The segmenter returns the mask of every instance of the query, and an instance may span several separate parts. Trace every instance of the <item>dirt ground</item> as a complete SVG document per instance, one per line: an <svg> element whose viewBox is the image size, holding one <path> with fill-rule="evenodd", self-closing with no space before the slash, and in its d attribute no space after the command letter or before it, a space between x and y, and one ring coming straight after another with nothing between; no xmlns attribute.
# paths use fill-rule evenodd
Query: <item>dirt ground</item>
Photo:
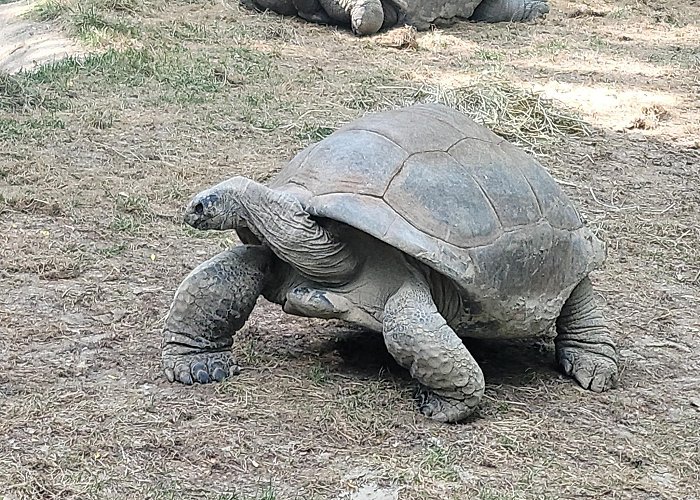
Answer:
<svg viewBox="0 0 700 500"><path fill-rule="evenodd" d="M57 26L50 23L38 23L26 15L31 12L37 0L28 0L14 1L0 0L0 65L0 71L7 73L13 73L23 70L29 70L39 65L51 62L58 59L81 53L80 46Z"/></svg>
<svg viewBox="0 0 700 500"><path fill-rule="evenodd" d="M557 498L700 499L700 4L690 1L554 1L548 19L530 25L461 25L417 35L417 48L399 49L387 45L386 36L358 39L345 31L242 10L234 2L95 0L70 8L52 1L36 11L36 21L57 26L99 54L0 80L0 498L237 499L532 499ZM428 88L453 89L484 77L540 92L577 111L591 133L534 138L528 144L577 204L591 226L608 245L608 264L592 277L621 348L621 387L605 394L588 393L554 371L551 344L468 343L486 374L487 392L476 416L461 425L443 425L424 419L415 411L414 382L389 359L381 340L346 325L287 316L263 300L234 344L243 372L223 384L191 387L169 384L159 370L160 327L176 287L189 269L235 241L232 234L198 233L181 225L181 208L196 191L237 173L266 181L298 150L365 112L413 100Z"/></svg>

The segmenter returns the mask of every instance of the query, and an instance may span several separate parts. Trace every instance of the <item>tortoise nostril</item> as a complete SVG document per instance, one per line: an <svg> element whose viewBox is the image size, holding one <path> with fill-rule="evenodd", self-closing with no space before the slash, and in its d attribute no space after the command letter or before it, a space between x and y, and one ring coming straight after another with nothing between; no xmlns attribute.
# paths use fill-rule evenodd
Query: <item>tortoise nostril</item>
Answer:
<svg viewBox="0 0 700 500"><path fill-rule="evenodd" d="M198 203L194 208L194 212L198 215L202 215L204 212L204 207L202 203Z"/></svg>

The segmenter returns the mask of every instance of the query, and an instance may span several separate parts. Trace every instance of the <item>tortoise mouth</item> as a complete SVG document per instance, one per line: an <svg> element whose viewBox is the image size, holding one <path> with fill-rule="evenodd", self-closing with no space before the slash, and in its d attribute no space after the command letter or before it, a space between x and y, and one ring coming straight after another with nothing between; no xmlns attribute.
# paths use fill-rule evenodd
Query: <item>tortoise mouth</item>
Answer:
<svg viewBox="0 0 700 500"><path fill-rule="evenodd" d="M184 217L184 222L188 225L196 229L205 229L208 221L209 221L213 218L206 214L204 204L200 202L187 206Z"/></svg>
<svg viewBox="0 0 700 500"><path fill-rule="evenodd" d="M193 212L188 211L184 217L184 222L188 225L196 229L200 228L205 220L199 215Z"/></svg>

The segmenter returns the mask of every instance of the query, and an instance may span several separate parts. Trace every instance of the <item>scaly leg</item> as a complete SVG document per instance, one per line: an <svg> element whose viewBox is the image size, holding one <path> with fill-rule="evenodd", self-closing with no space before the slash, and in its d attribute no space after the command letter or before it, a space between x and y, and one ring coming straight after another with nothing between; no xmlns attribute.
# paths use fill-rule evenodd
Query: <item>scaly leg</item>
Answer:
<svg viewBox="0 0 700 500"><path fill-rule="evenodd" d="M350 24L353 32L357 35L369 35L375 33L381 29L384 19L384 10L380 0L318 0L327 14L333 19L339 23L344 24Z"/></svg>
<svg viewBox="0 0 700 500"><path fill-rule="evenodd" d="M559 364L564 373L575 378L582 387L600 393L617 385L618 374L617 349L599 308L595 303L592 285L587 276L574 290L565 304L557 321L557 335L555 339L556 357Z"/></svg>
<svg viewBox="0 0 700 500"><path fill-rule="evenodd" d="M183 281L176 292L163 328L162 366L169 381L178 381L189 385L195 382L204 383L219 381L238 372L238 367L232 357L230 350L233 340L233 334L244 325L263 289L271 257L269 250L261 246L240 246L221 253L195 268Z"/></svg>
<svg viewBox="0 0 700 500"><path fill-rule="evenodd" d="M549 6L547 0L482 0L473 13L469 20L483 22L528 22L546 14L549 12Z"/></svg>
<svg viewBox="0 0 700 500"><path fill-rule="evenodd" d="M473 412L483 396L485 384L482 371L460 339L440 314L431 296L428 285L417 278L399 289L387 302L384 315L383 334L388 350L400 365L410 370L411 375L421 383L425 389L419 410L425 415L441 422L456 422L463 419Z"/></svg>

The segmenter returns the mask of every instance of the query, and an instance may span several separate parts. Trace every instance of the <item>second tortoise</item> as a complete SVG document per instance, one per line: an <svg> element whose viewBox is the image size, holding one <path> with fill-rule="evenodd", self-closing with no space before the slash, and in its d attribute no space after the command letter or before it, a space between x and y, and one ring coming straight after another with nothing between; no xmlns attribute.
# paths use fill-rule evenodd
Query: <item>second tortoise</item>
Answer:
<svg viewBox="0 0 700 500"><path fill-rule="evenodd" d="M349 26L356 35L369 35L384 29L408 25L422 31L438 26L442 27L451 25L461 20L469 20L479 22L528 22L543 16L549 12L548 0L242 0L243 5L257 10L268 10L284 15L296 15L310 22Z"/></svg>

